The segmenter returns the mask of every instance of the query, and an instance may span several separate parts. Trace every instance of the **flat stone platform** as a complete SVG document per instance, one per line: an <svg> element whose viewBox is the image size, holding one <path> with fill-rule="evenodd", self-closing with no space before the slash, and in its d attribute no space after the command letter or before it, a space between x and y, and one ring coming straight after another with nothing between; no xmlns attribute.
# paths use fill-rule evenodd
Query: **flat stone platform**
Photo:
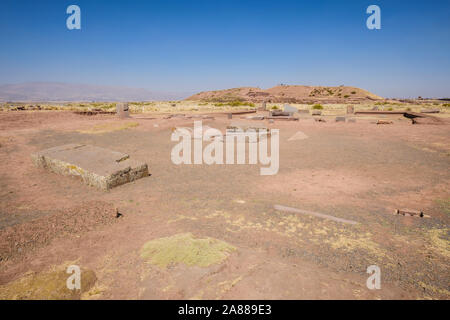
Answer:
<svg viewBox="0 0 450 320"><path fill-rule="evenodd" d="M114 187L145 177L149 175L148 168L146 163L130 159L129 155L122 153L90 145L76 144L68 144L43 150L31 155L32 160L36 166L45 168L58 174L80 176L85 183L103 190L108 190Z"/></svg>

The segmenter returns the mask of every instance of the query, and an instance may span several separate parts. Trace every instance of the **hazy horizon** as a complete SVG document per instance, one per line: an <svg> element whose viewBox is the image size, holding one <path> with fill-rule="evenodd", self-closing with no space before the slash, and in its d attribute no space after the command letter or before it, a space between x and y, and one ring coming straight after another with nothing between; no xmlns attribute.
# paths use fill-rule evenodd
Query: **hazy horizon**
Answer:
<svg viewBox="0 0 450 320"><path fill-rule="evenodd" d="M206 90L186 92L162 91L153 91L146 88L139 87L117 86L107 86L99 84L72 83L54 82L43 82L35 81L33 82L11 83L0 84L0 101L5 102L70 102L77 101L81 102L98 101L163 101L182 100ZM421 97L427 99L449 99L449 95L440 97ZM388 99L401 99L418 98L416 97L402 97L382 97ZM284 85L303 86L302 84L282 84ZM221 90L230 89L235 87L229 88L218 88L214 90ZM377 93L365 88L360 88L375 94ZM262 89L268 89L273 87L258 87Z"/></svg>

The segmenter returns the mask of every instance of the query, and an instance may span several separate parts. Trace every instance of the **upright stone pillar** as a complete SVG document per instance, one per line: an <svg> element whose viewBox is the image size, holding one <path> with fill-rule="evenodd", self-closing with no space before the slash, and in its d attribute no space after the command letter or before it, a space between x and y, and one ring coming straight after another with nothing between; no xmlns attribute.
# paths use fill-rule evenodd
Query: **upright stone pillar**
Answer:
<svg viewBox="0 0 450 320"><path fill-rule="evenodd" d="M116 112L118 117L123 118L128 118L129 116L129 111L128 104L126 103L122 103L120 102L116 104Z"/></svg>
<svg viewBox="0 0 450 320"><path fill-rule="evenodd" d="M354 107L352 106L347 106L347 114L354 114Z"/></svg>

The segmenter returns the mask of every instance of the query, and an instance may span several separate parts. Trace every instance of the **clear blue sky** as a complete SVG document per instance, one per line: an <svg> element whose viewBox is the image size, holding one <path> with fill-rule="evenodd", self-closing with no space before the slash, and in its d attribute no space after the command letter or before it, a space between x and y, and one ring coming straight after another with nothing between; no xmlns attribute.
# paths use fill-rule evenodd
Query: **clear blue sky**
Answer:
<svg viewBox="0 0 450 320"><path fill-rule="evenodd" d="M145 1L81 0L64 1L0 0L0 84L36 81L66 82L137 87L160 91L198 91L243 86L271 87L279 83L315 85L354 85L387 97L450 97L450 0L409 1L399 0L374 1L338 0L259 0L255 1L245 0L149 0ZM366 7L374 3L381 7L382 29L374 31L366 29ZM66 27L66 8L71 4L80 5L82 29L69 31Z"/></svg>

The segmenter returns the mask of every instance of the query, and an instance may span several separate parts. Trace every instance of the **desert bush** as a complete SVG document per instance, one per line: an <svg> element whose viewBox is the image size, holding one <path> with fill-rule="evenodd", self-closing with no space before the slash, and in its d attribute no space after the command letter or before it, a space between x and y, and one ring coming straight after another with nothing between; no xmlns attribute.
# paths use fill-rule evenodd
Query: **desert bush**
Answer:
<svg viewBox="0 0 450 320"><path fill-rule="evenodd" d="M325 108L320 104L316 104L312 106L312 109L319 110L321 110Z"/></svg>
<svg viewBox="0 0 450 320"><path fill-rule="evenodd" d="M116 103L113 103L109 104L103 105L99 108L103 109L107 109L114 108L116 107Z"/></svg>
<svg viewBox="0 0 450 320"><path fill-rule="evenodd" d="M236 101L234 101L228 104L231 106L246 106L255 107L254 103L248 102Z"/></svg>
<svg viewBox="0 0 450 320"><path fill-rule="evenodd" d="M242 101L237 100L235 101L228 102L224 103L220 102L219 103L215 103L214 106L218 107L225 106L230 106L234 107L241 106L246 106L255 107L255 105L254 103Z"/></svg>

